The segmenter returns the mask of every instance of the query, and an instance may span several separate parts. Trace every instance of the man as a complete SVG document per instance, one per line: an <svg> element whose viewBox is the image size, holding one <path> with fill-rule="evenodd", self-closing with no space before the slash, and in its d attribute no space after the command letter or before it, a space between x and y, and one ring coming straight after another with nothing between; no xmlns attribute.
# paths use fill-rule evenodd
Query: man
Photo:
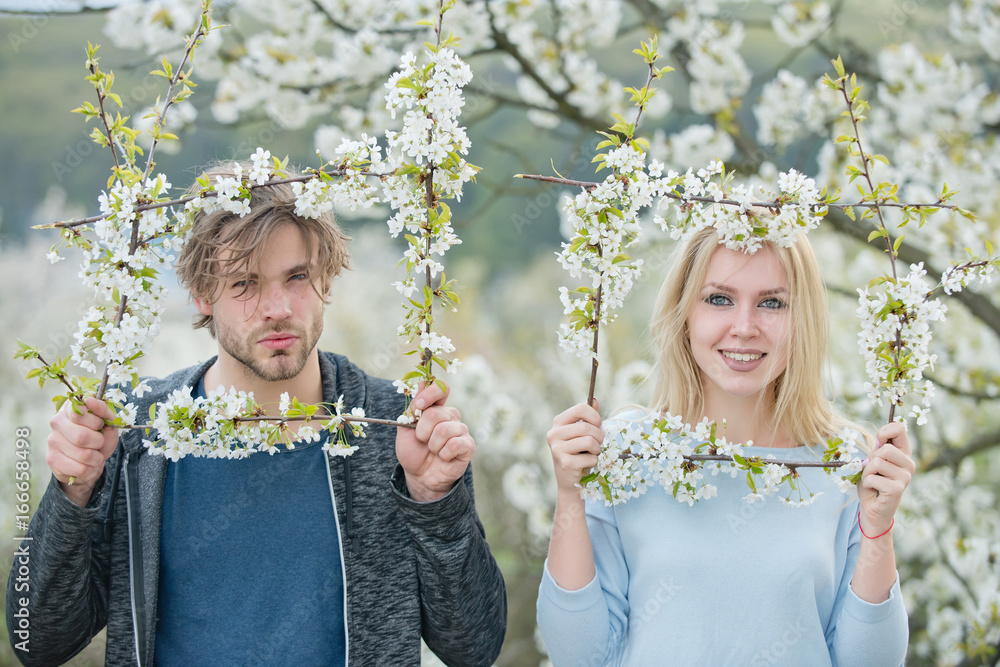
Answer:
<svg viewBox="0 0 1000 667"><path fill-rule="evenodd" d="M415 429L371 425L351 457L328 457L319 443L303 441L272 456L258 453L237 461L186 457L174 463L145 451L142 431L105 427L113 415L103 402L91 397L81 415L64 408L52 420L47 461L54 475L31 523L30 646L17 654L25 664L64 663L107 625L106 665L285 664L418 665L421 637L448 665L490 665L499 653L506 626L506 590L474 508L470 462L475 444L456 409L446 406L447 393L432 385L415 395L412 406L423 411ZM150 383L151 390L133 398L140 415L180 386L200 396L221 385L249 392L273 416L284 392L306 403L333 403L342 395L346 408L363 407L369 416L395 418L405 407L390 381L369 377L344 357L316 350L331 281L348 265L346 241L329 212L313 220L297 216L290 184L254 189L250 214L242 218L223 210L197 213L191 238L178 260L177 272L201 315L195 327L207 327L218 342L218 357ZM8 583L8 628L15 610L12 576ZM209 175L232 176L219 168Z"/></svg>

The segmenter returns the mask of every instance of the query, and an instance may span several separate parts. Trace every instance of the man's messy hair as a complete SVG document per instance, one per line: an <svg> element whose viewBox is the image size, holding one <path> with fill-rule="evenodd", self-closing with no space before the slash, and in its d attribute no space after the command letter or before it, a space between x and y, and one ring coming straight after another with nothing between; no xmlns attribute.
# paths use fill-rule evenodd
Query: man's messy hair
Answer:
<svg viewBox="0 0 1000 667"><path fill-rule="evenodd" d="M315 218L302 217L295 213L296 198L291 182L252 188L250 200L250 213L243 217L222 209L195 213L191 233L176 263L176 272L179 282L189 290L192 298L201 298L211 303L218 299L220 281L253 274L274 232L285 224L293 224L300 230L310 259L309 276L313 287L322 298L327 294L332 280L350 267L347 243L350 239L338 226L331 211L322 212ZM211 167L205 173L213 184L217 178L235 178L236 174L230 164ZM212 315L200 315L193 324L195 328L207 327L215 334ZM244 174L249 171L249 165L242 165ZM288 177L299 175L286 169Z"/></svg>

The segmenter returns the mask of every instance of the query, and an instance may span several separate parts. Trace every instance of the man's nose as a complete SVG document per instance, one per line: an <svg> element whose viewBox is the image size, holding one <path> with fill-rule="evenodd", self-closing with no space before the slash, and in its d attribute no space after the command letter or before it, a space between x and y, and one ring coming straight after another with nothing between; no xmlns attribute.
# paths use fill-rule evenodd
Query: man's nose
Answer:
<svg viewBox="0 0 1000 667"><path fill-rule="evenodd" d="M261 294L259 306L262 316L266 319L278 320L287 318L291 315L290 300L290 296L281 284L270 284L263 289Z"/></svg>

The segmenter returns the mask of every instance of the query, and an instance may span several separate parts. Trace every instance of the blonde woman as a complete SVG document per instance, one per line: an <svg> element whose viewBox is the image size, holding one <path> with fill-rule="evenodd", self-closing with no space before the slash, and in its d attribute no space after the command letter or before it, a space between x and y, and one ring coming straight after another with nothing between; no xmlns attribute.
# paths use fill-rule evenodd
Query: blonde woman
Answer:
<svg viewBox="0 0 1000 667"><path fill-rule="evenodd" d="M712 479L719 496L688 506L655 489L616 507L582 501L577 484L586 470L595 465L603 437L598 407L579 404L556 416L547 438L553 458L558 490L553 532L538 600L538 622L553 665L902 665L909 631L894 559L892 530L894 515L914 470L905 426L893 422L877 430L856 498L843 495L821 469L801 468L802 480L815 499L805 507L790 507L772 498L748 505L746 481L723 474ZM835 413L823 390L822 371L827 340L827 304L816 258L804 237L788 249L769 243L752 255L724 248L713 228L706 228L683 245L661 289L651 324L657 355L653 409L679 415L692 424L707 418L726 425L725 436L732 442L754 442L746 454L795 461L818 460L826 439L850 424ZM618 418L640 420L649 416L635 411Z"/></svg>

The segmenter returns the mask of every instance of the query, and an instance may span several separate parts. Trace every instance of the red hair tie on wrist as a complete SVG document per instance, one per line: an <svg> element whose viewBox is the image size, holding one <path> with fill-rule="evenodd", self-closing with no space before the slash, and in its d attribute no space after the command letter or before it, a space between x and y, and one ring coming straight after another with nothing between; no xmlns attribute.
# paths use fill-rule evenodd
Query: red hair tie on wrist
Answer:
<svg viewBox="0 0 1000 667"><path fill-rule="evenodd" d="M888 529L887 529L882 533L878 535L874 536L870 536L865 533L861 525L861 510L859 506L858 515L858 526L861 533L865 538L872 539L876 539L883 536L887 534L892 530L894 523L894 517L892 520Z"/></svg>

